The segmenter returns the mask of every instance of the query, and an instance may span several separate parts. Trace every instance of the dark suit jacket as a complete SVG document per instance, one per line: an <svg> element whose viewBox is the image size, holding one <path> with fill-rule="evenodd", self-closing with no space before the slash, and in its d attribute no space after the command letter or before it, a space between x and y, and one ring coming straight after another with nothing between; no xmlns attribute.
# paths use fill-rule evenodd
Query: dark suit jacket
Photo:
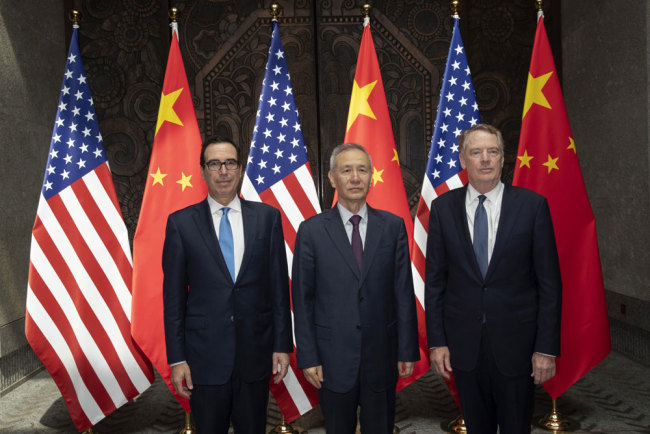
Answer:
<svg viewBox="0 0 650 434"><path fill-rule="evenodd" d="M269 205L241 200L245 249L237 280L233 282L221 253L207 199L201 202L173 213L168 218L163 254L164 281L163 286L165 335L168 364L186 360L190 367L193 383L205 385L223 384L228 381L236 362L244 381L251 382L270 377L272 351L289 353L293 351L285 244L279 211Z"/></svg>
<svg viewBox="0 0 650 434"><path fill-rule="evenodd" d="M419 359L416 312L407 237L403 220L393 214L368 207L368 223L363 256L363 269L360 273L337 206L303 222L297 232L292 271L292 294L298 367L302 369L323 365L324 386L335 392L347 392L352 388L361 370L373 390L379 391L395 387L398 361L415 361Z"/></svg>
<svg viewBox="0 0 650 434"><path fill-rule="evenodd" d="M452 367L465 371L473 369L477 361L484 312L486 316L486 329L500 373L511 376L531 374L531 353L538 352L550 355L560 355L561 281L554 232L547 202L544 197L527 189L505 186L499 223L493 252L485 279L482 277L473 249L467 221L465 203L467 186L447 192L433 201L431 207L426 257L425 300L428 343L430 347L449 346Z"/></svg>

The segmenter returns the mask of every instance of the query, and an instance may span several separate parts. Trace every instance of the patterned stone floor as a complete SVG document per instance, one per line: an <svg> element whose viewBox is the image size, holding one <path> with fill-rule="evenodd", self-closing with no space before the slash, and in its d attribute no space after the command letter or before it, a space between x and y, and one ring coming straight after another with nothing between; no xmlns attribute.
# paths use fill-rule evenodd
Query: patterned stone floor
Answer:
<svg viewBox="0 0 650 434"><path fill-rule="evenodd" d="M617 353L612 353L608 358L574 385L558 401L558 408L562 414L578 422L581 427L575 432L604 433L650 433L650 367L639 364ZM58 390L45 370L38 374L0 399L0 433L76 433ZM177 433L183 425L184 413L159 378L153 386L136 399L121 408L95 426L94 433ZM402 434L442 433L441 425L458 415L453 401L444 384L435 374L429 373L402 391L398 396L396 423ZM293 423L294 428L313 434L325 434L319 409L314 409ZM550 411L551 400L542 388L538 388L536 395L536 415ZM273 400L269 406L269 431L279 422L280 414ZM533 433L543 433L542 429L534 428Z"/></svg>

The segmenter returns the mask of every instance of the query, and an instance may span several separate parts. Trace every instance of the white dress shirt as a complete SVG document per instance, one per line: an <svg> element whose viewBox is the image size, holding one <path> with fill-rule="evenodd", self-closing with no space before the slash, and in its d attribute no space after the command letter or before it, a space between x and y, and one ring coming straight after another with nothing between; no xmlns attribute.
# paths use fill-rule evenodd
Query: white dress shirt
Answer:
<svg viewBox="0 0 650 434"><path fill-rule="evenodd" d="M355 215L344 207L339 203L336 203L349 240L351 244L351 241L353 226L349 219L354 215ZM359 230L362 243L362 246L365 247L365 241L367 229L368 215L368 211L367 206L365 203L356 215L359 215L361 218L359 225Z"/></svg>
<svg viewBox="0 0 650 434"><path fill-rule="evenodd" d="M490 262L494 247L498 227L504 188L504 184L500 181L495 188L485 194L486 198L484 204L486 211L488 223L488 264ZM473 243L473 234L475 213L479 203L478 195L482 195L470 184L468 184L467 192L465 202L467 221L471 238Z"/></svg>
<svg viewBox="0 0 650 434"><path fill-rule="evenodd" d="M236 196L227 206L231 209L228 213L228 219L232 229L235 266L235 276L238 275L245 249L243 222L240 197ZM208 202L216 233L218 240L219 232L219 227L223 214L222 210L225 206L220 204L208 194Z"/></svg>

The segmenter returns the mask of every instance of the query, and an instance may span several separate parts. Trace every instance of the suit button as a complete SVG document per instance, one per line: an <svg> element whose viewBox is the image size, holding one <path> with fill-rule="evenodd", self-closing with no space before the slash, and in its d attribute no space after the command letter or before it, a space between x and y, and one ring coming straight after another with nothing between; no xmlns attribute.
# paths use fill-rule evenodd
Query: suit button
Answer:
<svg viewBox="0 0 650 434"><path fill-rule="evenodd" d="M232 314L230 317L230 321L233 322L234 322L234 317Z"/></svg>
<svg viewBox="0 0 650 434"><path fill-rule="evenodd" d="M364 297L360 297L359 301L360 299L360 302L362 302L364 301Z"/></svg>
<svg viewBox="0 0 650 434"><path fill-rule="evenodd" d="M360 325L356 325L356 328L359 330L361 330L361 326Z"/></svg>
<svg viewBox="0 0 650 434"><path fill-rule="evenodd" d="M239 287L234 287L233 290L234 291L236 292L239 291Z"/></svg>
<svg viewBox="0 0 650 434"><path fill-rule="evenodd" d="M482 290L485 291L487 290L487 287L486 286L482 286Z"/></svg>

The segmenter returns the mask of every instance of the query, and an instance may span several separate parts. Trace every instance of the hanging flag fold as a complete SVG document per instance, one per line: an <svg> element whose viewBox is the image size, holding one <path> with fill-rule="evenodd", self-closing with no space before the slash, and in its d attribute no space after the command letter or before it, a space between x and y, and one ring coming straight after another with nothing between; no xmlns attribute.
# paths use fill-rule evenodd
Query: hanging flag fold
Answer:
<svg viewBox="0 0 650 434"><path fill-rule="evenodd" d="M549 394L554 400L565 392L571 385L604 359L611 350L609 326L594 217L588 197L578 159L576 145L571 131L560 85L543 21L543 16L539 16L527 84L517 158L512 184L536 191L547 198L552 216L561 270L563 290L561 334L561 355L556 360L556 376L543 384Z"/></svg>
<svg viewBox="0 0 650 434"><path fill-rule="evenodd" d="M413 221L407 199L398 154L396 147L381 74L369 22L366 21L358 57L351 96L344 142L360 144L370 153L373 165L371 183L367 201L370 206L391 212L403 218L409 239L409 247L413 238ZM428 348L426 344L426 332L424 314L424 299L418 297L416 301L418 324L420 359L415 365L413 375L406 378L400 378L397 385L397 392L426 373L429 368ZM338 200L335 195L334 203Z"/></svg>
<svg viewBox="0 0 650 434"><path fill-rule="evenodd" d="M257 116L241 191L243 199L264 202L277 208L281 212L289 272L291 272L296 233L301 222L321 211L308 159L308 155L296 106L287 63L279 32L277 20L272 21L273 30L265 74L258 106ZM286 420L291 422L318 404L316 389L307 382L297 365L295 353L290 355L290 365L287 375L279 385L271 382L270 389Z"/></svg>
<svg viewBox="0 0 650 434"><path fill-rule="evenodd" d="M132 262L127 230L121 214L78 44L78 25L74 25L37 213L32 233L26 307L25 332L28 341L58 386L77 430L85 431L115 410L147 389L153 381L153 369L130 336Z"/></svg>
<svg viewBox="0 0 650 434"><path fill-rule="evenodd" d="M147 355L176 398L186 411L190 411L189 402L177 394L170 380L171 369L167 362L164 331L162 289L163 285L162 254L167 218L170 213L205 199L209 190L201 177L200 162L201 138L178 42L178 30L173 22L172 38L162 91L152 151L138 223L133 242L134 254L132 332L135 340Z"/></svg>

